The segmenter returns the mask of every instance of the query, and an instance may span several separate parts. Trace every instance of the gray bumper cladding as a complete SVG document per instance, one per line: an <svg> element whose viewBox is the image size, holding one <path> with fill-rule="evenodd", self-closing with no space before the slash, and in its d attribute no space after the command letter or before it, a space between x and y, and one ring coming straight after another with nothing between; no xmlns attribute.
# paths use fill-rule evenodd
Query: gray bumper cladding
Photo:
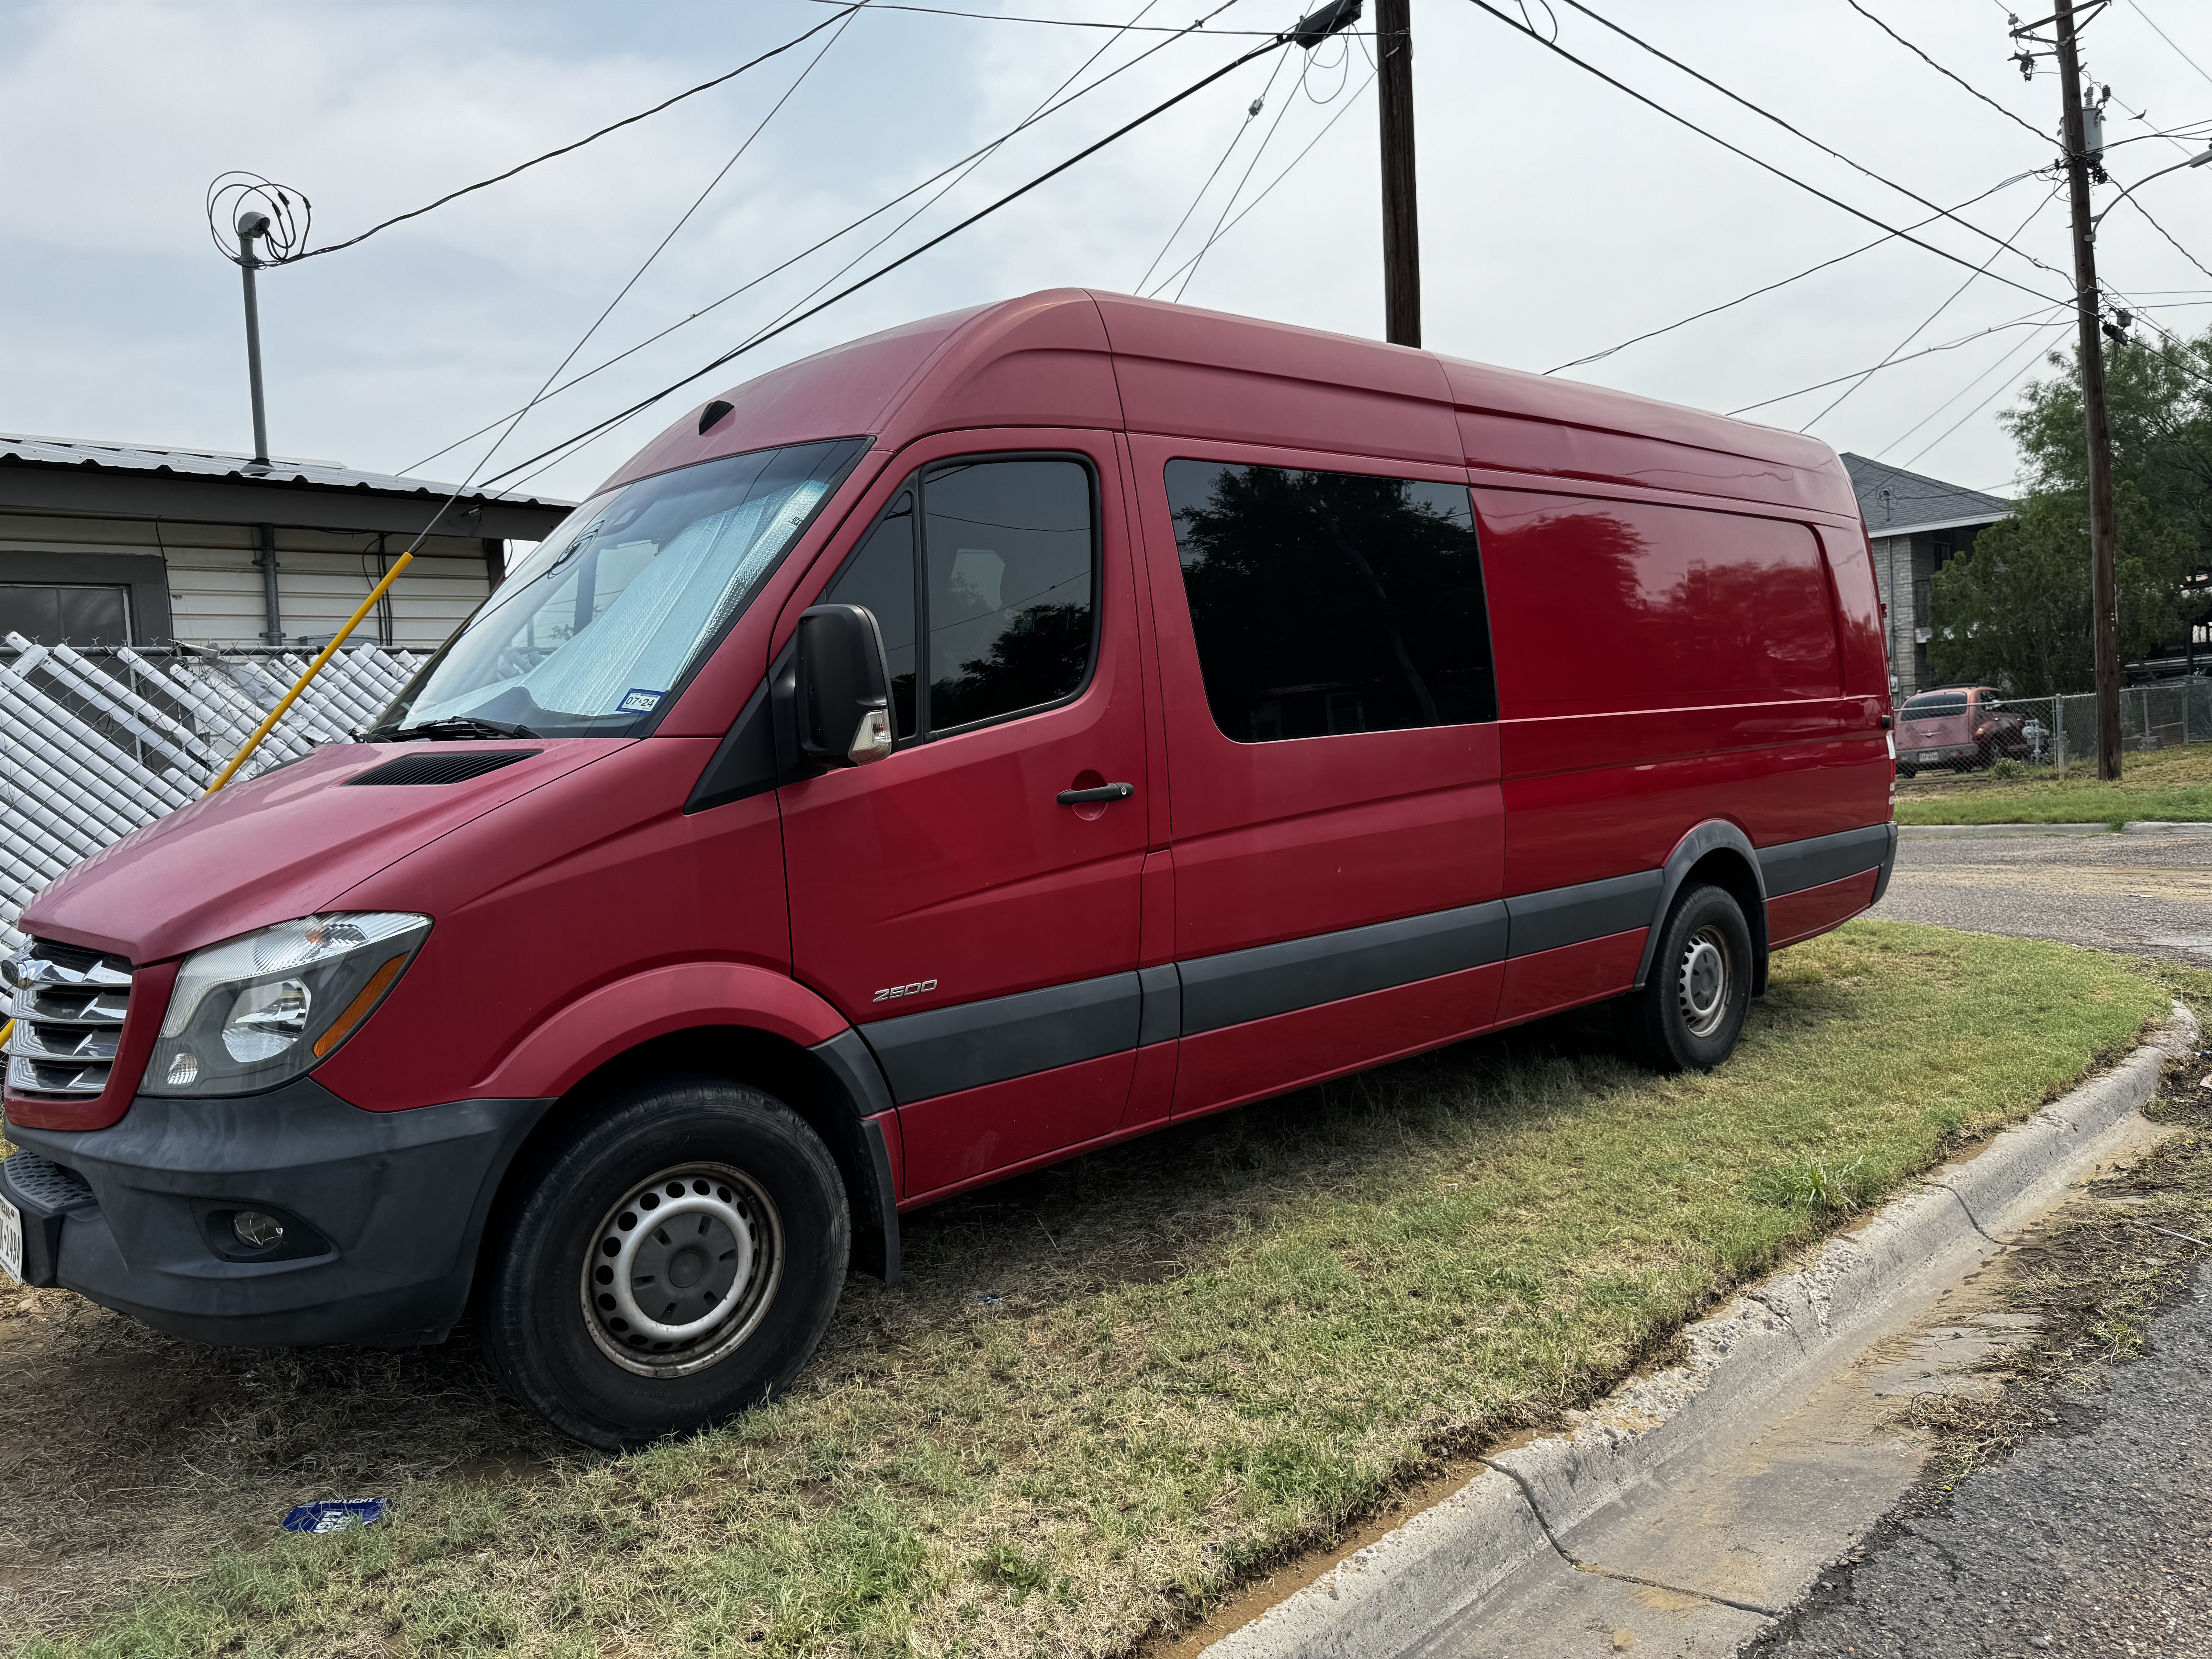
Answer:
<svg viewBox="0 0 2212 1659"><path fill-rule="evenodd" d="M60 1132L9 1127L18 1153L0 1163L0 1187L24 1214L27 1274L33 1284L59 1285L179 1337L232 1346L437 1339L462 1312L490 1202L516 1150L550 1103L533 1100L470 1101L389 1113L361 1111L308 1079L258 1096L210 1101L140 1097L119 1123L101 1131ZM284 1223L284 1239L258 1252L240 1244L230 1224L240 1210L258 1210Z"/></svg>

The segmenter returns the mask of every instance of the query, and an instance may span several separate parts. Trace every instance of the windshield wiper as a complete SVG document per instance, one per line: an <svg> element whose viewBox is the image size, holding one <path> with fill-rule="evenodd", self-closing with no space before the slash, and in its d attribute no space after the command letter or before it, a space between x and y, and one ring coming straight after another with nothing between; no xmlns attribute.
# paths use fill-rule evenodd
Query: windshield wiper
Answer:
<svg viewBox="0 0 2212 1659"><path fill-rule="evenodd" d="M365 742L521 738L536 738L542 736L526 726L465 716L449 717L411 726L378 726L361 734Z"/></svg>

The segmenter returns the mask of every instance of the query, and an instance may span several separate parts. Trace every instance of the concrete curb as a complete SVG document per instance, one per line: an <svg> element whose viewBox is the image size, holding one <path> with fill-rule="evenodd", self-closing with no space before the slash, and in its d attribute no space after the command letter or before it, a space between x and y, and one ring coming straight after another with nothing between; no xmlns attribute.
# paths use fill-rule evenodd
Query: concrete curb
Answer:
<svg viewBox="0 0 2212 1659"><path fill-rule="evenodd" d="M2212 835L2212 822L2191 821L2126 821L2123 826L2123 833L2133 835L2158 834Z"/></svg>
<svg viewBox="0 0 2212 1659"><path fill-rule="evenodd" d="M1247 1625L1206 1647L1204 1659L1387 1659L1419 1647L1534 1560L1563 1547L1564 1536L1633 1494L1686 1448L1740 1434L1753 1409L1878 1327L1886 1307L1914 1285L1948 1282L1984 1243L2045 1210L2093 1164L2100 1139L2154 1096L2166 1060L2194 1047L2199 1027L2179 1002L2172 1019L2119 1064L2001 1134L1972 1160L1941 1168L1856 1231L1831 1240L1808 1267L1760 1283L1686 1331L1688 1362L1627 1383L1567 1431L1488 1457L1482 1474Z"/></svg>

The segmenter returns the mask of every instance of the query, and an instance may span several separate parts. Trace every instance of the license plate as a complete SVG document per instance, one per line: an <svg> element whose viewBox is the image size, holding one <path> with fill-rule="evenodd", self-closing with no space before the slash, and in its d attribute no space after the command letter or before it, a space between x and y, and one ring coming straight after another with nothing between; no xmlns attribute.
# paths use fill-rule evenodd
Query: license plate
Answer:
<svg viewBox="0 0 2212 1659"><path fill-rule="evenodd" d="M23 1237L21 1214L15 1206L4 1198L0 1198L0 1273L18 1285L23 1281Z"/></svg>
<svg viewBox="0 0 2212 1659"><path fill-rule="evenodd" d="M1909 761L1918 763L1932 761L1937 758L1940 751L1931 750L1924 750L1907 751L1906 757Z"/></svg>

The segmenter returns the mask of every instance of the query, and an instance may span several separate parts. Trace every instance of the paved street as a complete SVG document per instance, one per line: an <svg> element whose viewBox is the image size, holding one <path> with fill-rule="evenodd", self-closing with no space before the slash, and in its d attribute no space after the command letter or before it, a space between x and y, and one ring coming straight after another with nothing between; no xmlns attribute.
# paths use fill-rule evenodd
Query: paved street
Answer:
<svg viewBox="0 0 2212 1659"><path fill-rule="evenodd" d="M1887 1522L1863 1565L1832 1573L1806 1609L1758 1652L1812 1659L1845 1656L1908 1656L1918 1659L2051 1653L2185 1659L2212 1654L2212 1458L2203 1429L2212 1402L2212 1267L2200 1272L2194 1296L2155 1322L2146 1357L2110 1371L2108 1391L2089 1397L2048 1434L1963 1483L1942 1512Z"/></svg>
<svg viewBox="0 0 2212 1659"><path fill-rule="evenodd" d="M1908 834L1899 845L1896 872L1876 915L1970 930L2049 939L2212 966L2212 833L1918 838Z"/></svg>

